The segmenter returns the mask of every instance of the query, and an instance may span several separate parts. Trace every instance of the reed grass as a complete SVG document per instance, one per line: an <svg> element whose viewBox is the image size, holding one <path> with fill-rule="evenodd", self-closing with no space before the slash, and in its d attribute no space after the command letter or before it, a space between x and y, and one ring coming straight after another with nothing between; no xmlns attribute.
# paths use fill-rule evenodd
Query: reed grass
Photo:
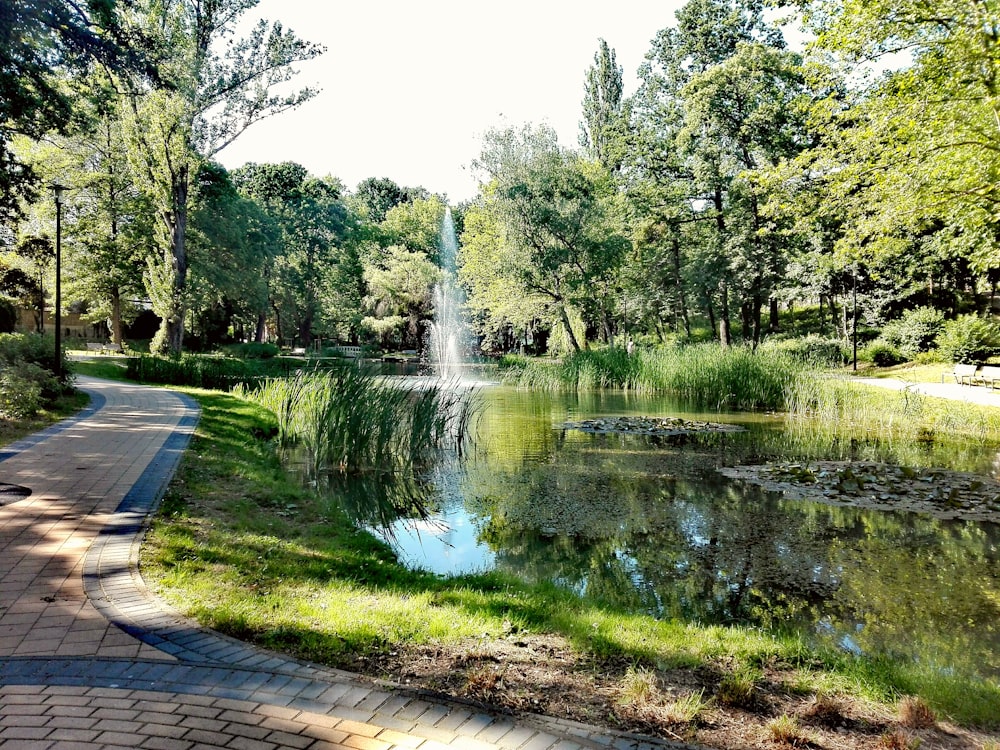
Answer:
<svg viewBox="0 0 1000 750"><path fill-rule="evenodd" d="M310 470L315 477L325 471L337 470L352 473L367 471L384 472L409 472L426 465L439 450L447 445L460 446L466 441L477 401L470 393L436 384L418 388L404 388L361 368L346 365L326 372L300 372L292 377L268 379L256 388L238 386L234 394L263 406L274 414L278 425L278 441L281 446L302 445L307 452Z"/></svg>
<svg viewBox="0 0 1000 750"><path fill-rule="evenodd" d="M811 430L817 422L840 432L850 431L874 434L885 440L900 439L913 440L926 445L959 437L980 440L1000 440L1000 409L928 396L910 390L894 391L852 382L850 378L833 376L804 376L796 379L789 390L786 400L786 409L792 417L809 419Z"/></svg>
<svg viewBox="0 0 1000 750"><path fill-rule="evenodd" d="M509 358L501 362L503 381L517 387L548 391L585 391L609 388L648 394L670 394L697 408L754 410L759 409L771 410L784 408L787 393L801 375L816 370L799 359L779 350L754 350L742 346L723 348L715 344L700 344L668 349L638 351L631 355L618 348L582 351L571 355L559 362Z"/></svg>

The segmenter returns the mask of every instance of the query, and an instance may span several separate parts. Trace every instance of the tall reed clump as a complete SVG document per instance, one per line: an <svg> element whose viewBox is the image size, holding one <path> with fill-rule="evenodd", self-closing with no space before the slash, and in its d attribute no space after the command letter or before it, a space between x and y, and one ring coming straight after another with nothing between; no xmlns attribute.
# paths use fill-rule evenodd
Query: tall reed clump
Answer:
<svg viewBox="0 0 1000 750"><path fill-rule="evenodd" d="M799 377L790 390L787 409L792 416L812 419L839 428L854 426L864 428L883 437L906 437L929 443L937 439L958 436L980 439L995 439L1000 433L1000 410L965 403L934 398L909 390L893 391L851 382L849 378L831 377Z"/></svg>
<svg viewBox="0 0 1000 750"><path fill-rule="evenodd" d="M278 439L282 446L301 444L308 452L310 468L315 476L328 469L349 472L408 472L427 464L439 449L450 443L460 448L467 438L477 401L464 392L438 385L416 388L399 387L358 367L345 366L326 372L300 372L293 377L267 380L257 388L237 388L236 394L259 404L274 413L278 423Z"/></svg>
<svg viewBox="0 0 1000 750"><path fill-rule="evenodd" d="M659 350L641 350L631 355L622 349L615 348L577 352L558 362L522 360L511 361L502 373L503 380L519 387L552 391L582 391L605 388L627 390L650 394L661 393L671 394L699 408L724 409L783 409L788 393L801 374L814 369L799 359L777 350L755 350L740 346L724 348L712 343Z"/></svg>

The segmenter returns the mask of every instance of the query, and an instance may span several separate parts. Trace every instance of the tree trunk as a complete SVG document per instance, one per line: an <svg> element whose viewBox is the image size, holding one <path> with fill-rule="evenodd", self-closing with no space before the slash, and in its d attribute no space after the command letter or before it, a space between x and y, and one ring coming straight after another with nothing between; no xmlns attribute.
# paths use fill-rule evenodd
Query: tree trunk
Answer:
<svg viewBox="0 0 1000 750"><path fill-rule="evenodd" d="M186 279L188 268L186 253L186 231L189 183L189 166L184 164L173 179L172 192L173 211L167 222L170 227L170 250L168 262L172 272L171 309L164 320L169 350L172 354L179 354L182 349L186 311L185 304Z"/></svg>
<svg viewBox="0 0 1000 750"><path fill-rule="evenodd" d="M772 296L769 300L769 322L768 329L770 333L776 333L779 329L779 306L777 298Z"/></svg>
<svg viewBox="0 0 1000 750"><path fill-rule="evenodd" d="M714 307L711 302L711 298L706 294L706 313L709 320L710 328L713 332L716 330L716 317Z"/></svg>
<svg viewBox="0 0 1000 750"><path fill-rule="evenodd" d="M120 288L116 286L111 290L111 307L110 330L112 343L118 346L123 346L123 334L121 296Z"/></svg>
<svg viewBox="0 0 1000 750"><path fill-rule="evenodd" d="M730 326L730 315L728 293L728 283L724 280L721 286L721 297L722 307L720 319L719 330L720 343L724 347L728 347L732 342Z"/></svg>
<svg viewBox="0 0 1000 750"><path fill-rule="evenodd" d="M679 311L686 337L690 340L691 334L690 324L685 293L682 279L680 250L681 250L679 237L675 233L672 238L672 256Z"/></svg>
<svg viewBox="0 0 1000 750"><path fill-rule="evenodd" d="M255 343L266 343L266 314L262 311L258 313L255 327L254 340Z"/></svg>
<svg viewBox="0 0 1000 750"><path fill-rule="evenodd" d="M564 304L559 304L559 310L561 319L570 342L575 352L580 352L580 346L573 331L572 326L565 308Z"/></svg>

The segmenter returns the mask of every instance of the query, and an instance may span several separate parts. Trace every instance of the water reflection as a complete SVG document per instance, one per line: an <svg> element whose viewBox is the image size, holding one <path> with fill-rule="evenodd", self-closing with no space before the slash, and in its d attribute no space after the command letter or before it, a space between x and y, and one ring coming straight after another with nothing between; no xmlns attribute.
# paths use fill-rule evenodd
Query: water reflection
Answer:
<svg viewBox="0 0 1000 750"><path fill-rule="evenodd" d="M683 414L669 402L610 394L563 398L498 389L487 393L474 456L464 463L444 462L403 492L361 484L338 487L368 526L389 522L389 534L406 562L446 574L497 568L534 581L552 581L610 605L665 618L795 630L864 652L902 655L939 668L1000 677L1000 530L996 525L943 521L914 514L893 514L786 499L755 487L725 480L715 467L775 459L867 460L991 473L997 448L973 444L920 446L888 443L877 436L846 438L798 425L791 429L772 416ZM624 414L683 416L690 419L740 422L750 429L744 434L717 434L680 443L660 438L589 434L560 428L566 421ZM364 511L367 502L388 496L409 520L392 522L392 513Z"/></svg>

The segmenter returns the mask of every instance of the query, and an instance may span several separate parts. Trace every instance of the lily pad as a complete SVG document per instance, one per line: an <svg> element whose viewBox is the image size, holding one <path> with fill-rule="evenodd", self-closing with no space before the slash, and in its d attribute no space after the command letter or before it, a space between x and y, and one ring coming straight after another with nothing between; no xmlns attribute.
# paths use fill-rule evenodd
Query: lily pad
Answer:
<svg viewBox="0 0 1000 750"><path fill-rule="evenodd" d="M565 429L572 429L599 434L619 433L662 436L678 436L705 433L724 433L743 432L746 428L739 425L688 420L677 417L648 417L644 416L632 417L622 416L587 420L576 422L567 422L561 426Z"/></svg>
<svg viewBox="0 0 1000 750"><path fill-rule="evenodd" d="M1000 482L984 476L941 469L916 471L911 468L878 463L818 461L805 466L798 463L780 463L720 468L722 475L781 493L790 498L881 510L924 513L940 518L1000 522L1000 507L997 502Z"/></svg>

